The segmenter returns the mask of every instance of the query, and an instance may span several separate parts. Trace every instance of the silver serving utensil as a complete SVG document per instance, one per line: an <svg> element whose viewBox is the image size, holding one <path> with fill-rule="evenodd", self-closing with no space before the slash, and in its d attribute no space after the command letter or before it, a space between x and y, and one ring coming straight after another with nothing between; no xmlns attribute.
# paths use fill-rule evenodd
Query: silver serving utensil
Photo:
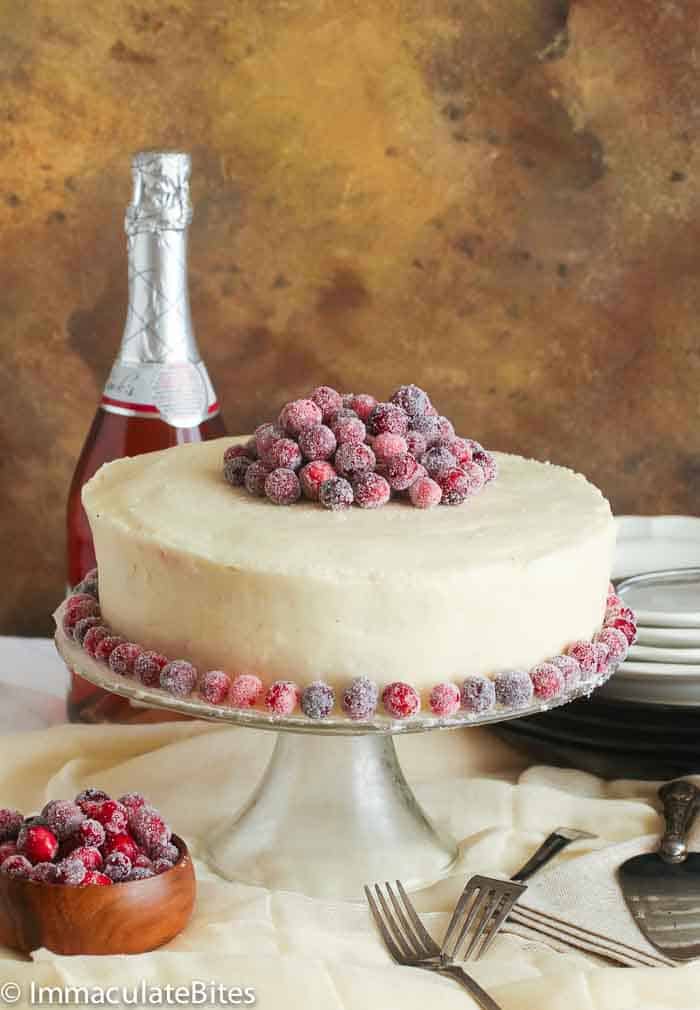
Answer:
<svg viewBox="0 0 700 1010"><path fill-rule="evenodd" d="M686 961L700 956L700 853L687 853L686 836L699 806L700 793L690 782L679 780L663 786L659 792L664 805L666 827L657 852L634 856L619 867L618 876L624 897L639 929L650 943L664 955L675 960Z"/></svg>
<svg viewBox="0 0 700 1010"><path fill-rule="evenodd" d="M510 877L511 881L523 883L546 866L557 854L574 841L585 839L593 839L598 837L594 834L583 830L566 827L558 827L548 835L538 848L520 869Z"/></svg>

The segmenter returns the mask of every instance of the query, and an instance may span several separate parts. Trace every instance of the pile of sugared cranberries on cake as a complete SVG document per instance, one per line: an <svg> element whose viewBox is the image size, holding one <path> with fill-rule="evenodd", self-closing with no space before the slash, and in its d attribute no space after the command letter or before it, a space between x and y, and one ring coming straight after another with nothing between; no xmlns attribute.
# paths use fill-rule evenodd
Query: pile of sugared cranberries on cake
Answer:
<svg viewBox="0 0 700 1010"><path fill-rule="evenodd" d="M260 425L246 444L230 446L224 454L223 469L226 480L233 486L243 486L252 496L265 497L277 505L291 505L304 497L332 511L342 511L354 504L367 509L380 508L393 497L402 496L416 508L425 509L438 505L460 505L497 477L495 458L473 439L458 437L450 420L438 414L426 393L416 385L403 385L386 402L379 402L369 394L341 394L327 385L315 388L309 397L292 401L284 405L276 421Z"/></svg>
<svg viewBox="0 0 700 1010"><path fill-rule="evenodd" d="M137 792L128 793L114 800L102 789L86 788L72 800L50 800L38 815L25 817L19 810L0 808L0 872L8 877L45 883L78 886L96 885L102 886L148 879L172 869L180 857L179 849L172 841L172 834L162 815Z"/></svg>

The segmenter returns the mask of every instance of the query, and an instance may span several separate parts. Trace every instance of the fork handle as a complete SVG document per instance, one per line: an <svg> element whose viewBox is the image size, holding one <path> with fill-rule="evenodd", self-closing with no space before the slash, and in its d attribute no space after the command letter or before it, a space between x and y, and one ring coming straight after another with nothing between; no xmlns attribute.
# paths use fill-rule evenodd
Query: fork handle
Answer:
<svg viewBox="0 0 700 1010"><path fill-rule="evenodd" d="M686 836L697 811L700 792L692 783L684 780L678 780L664 785L658 792L664 806L665 830L659 848L659 855L664 862L674 864L683 862L688 855Z"/></svg>
<svg viewBox="0 0 700 1010"><path fill-rule="evenodd" d="M511 876L511 881L523 883L541 869L563 849L569 845L571 840L558 833L554 832L547 837L536 851L516 873Z"/></svg>
<svg viewBox="0 0 700 1010"><path fill-rule="evenodd" d="M474 999L483 1010L502 1010L502 1007L487 993L478 984L463 968L455 965L446 965L439 968L439 973L448 975L455 979L463 988L467 990Z"/></svg>

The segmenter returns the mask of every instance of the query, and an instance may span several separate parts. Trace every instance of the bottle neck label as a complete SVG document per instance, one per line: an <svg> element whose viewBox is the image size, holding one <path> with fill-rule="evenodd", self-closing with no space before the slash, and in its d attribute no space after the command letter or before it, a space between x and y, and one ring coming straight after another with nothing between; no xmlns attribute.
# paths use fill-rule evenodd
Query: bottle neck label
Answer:
<svg viewBox="0 0 700 1010"><path fill-rule="evenodd" d="M158 418L174 427L183 428L195 427L219 413L219 405L205 365L201 360L197 362L182 361L164 362L129 362L118 359L115 363L105 386L100 405L105 411L131 417L143 417Z"/></svg>

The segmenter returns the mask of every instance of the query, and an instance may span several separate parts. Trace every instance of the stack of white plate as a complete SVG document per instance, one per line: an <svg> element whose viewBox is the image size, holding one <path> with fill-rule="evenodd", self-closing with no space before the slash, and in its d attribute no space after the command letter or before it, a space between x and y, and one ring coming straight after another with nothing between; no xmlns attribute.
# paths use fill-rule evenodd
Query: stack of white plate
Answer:
<svg viewBox="0 0 700 1010"><path fill-rule="evenodd" d="M700 518L679 516L638 517L618 517L618 547L613 575L619 595L635 612L638 620L638 636L625 661L599 694L606 699L657 705L700 707Z"/></svg>

